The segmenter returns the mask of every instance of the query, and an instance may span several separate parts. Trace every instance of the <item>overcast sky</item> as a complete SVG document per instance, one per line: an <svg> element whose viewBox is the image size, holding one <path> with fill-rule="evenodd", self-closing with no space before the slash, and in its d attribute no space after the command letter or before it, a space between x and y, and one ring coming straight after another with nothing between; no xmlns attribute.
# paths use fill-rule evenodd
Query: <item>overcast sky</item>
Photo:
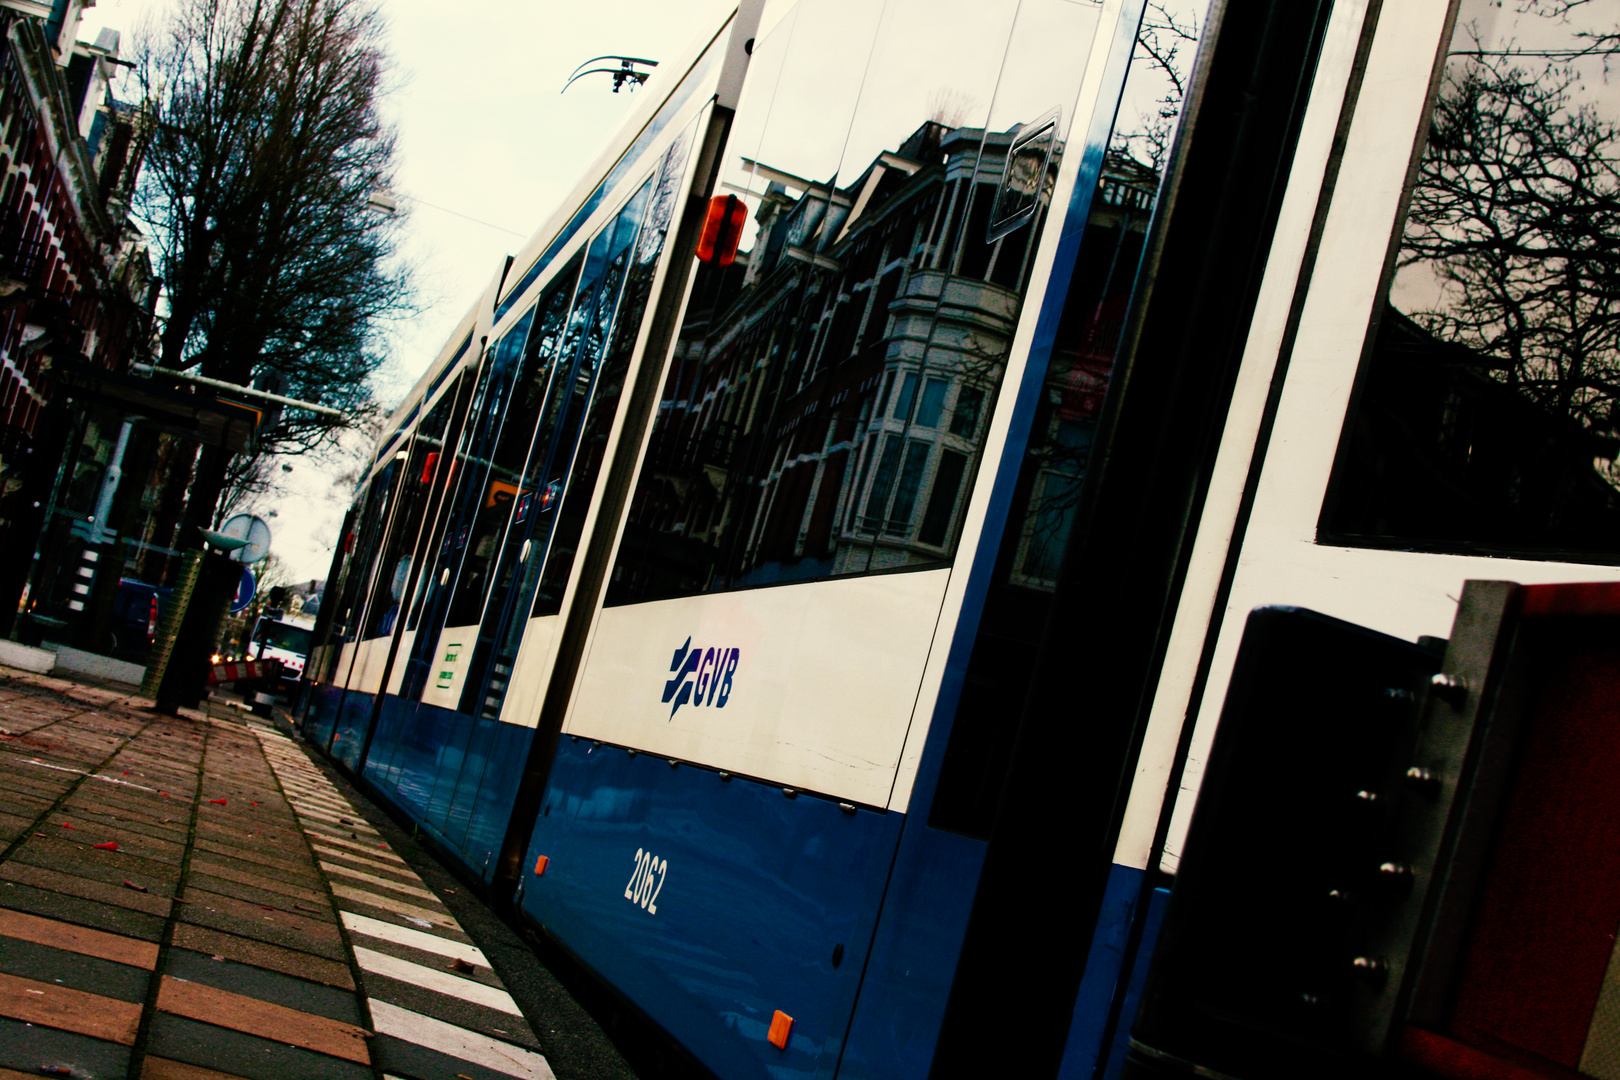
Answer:
<svg viewBox="0 0 1620 1080"><path fill-rule="evenodd" d="M409 214L403 254L420 267L422 313L396 329L393 362L377 379L378 398L391 407L408 390L509 253L515 252L580 178L636 101L632 92L613 93L608 75L593 75L558 93L572 70L601 53L671 59L704 29L712 32L726 6L723 0L598 0L585 4L527 0L384 0L400 84L384 105L400 134L399 196ZM293 581L325 577L350 493L307 459L292 459L293 472L280 474L287 493L264 504L273 533L272 551L285 563ZM142 19L163 17L165 0L101 0L86 13L78 37L92 41L103 26L123 31L126 51Z"/></svg>

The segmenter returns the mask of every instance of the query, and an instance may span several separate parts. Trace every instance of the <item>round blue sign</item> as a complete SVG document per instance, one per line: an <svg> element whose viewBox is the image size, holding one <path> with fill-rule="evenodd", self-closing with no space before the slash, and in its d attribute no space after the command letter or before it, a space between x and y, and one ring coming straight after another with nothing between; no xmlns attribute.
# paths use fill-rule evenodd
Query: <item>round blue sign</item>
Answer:
<svg viewBox="0 0 1620 1080"><path fill-rule="evenodd" d="M254 597L256 590L256 580L251 570L244 566L239 586L230 608L230 613L234 615L245 610Z"/></svg>

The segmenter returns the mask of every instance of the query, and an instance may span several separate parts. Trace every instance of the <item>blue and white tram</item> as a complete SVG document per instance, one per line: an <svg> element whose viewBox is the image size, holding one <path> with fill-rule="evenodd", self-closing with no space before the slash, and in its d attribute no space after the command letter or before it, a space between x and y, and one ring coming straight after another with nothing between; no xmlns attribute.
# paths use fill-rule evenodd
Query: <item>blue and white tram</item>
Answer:
<svg viewBox="0 0 1620 1080"><path fill-rule="evenodd" d="M688 58L662 64L621 137L527 246L506 263L389 423L334 566L303 724L310 737L719 1077L1116 1076L1248 611L1300 605L1407 639L1447 633L1465 578L1616 580L1612 302L1615 94L1601 72L1614 29L1580 2L1500 6L1481 0L1234 0L1159 4L1133 0L746 0ZM1530 146L1562 155L1553 169L1499 158Z"/></svg>

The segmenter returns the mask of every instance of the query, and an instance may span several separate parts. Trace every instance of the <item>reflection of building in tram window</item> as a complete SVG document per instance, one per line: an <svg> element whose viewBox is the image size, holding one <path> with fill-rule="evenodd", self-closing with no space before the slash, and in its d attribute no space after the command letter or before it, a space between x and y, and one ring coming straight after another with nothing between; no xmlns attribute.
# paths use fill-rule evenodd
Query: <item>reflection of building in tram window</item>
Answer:
<svg viewBox="0 0 1620 1080"><path fill-rule="evenodd" d="M729 269L701 271L668 380L610 595L612 603L885 569L938 565L951 557L1027 281L1033 243L1061 154L1053 116L1000 133L927 122L844 185L819 184L744 158L743 165L761 186L753 245ZM1093 215L1099 230L1113 230L1125 288L1146 221L1157 176L1122 156L1110 156ZM1092 420L1100 404L1123 304L1090 304L1089 338L1059 358L1064 417ZM1061 465L1045 485L1041 514L1062 516L1058 488L1077 483L1078 470ZM1061 531L1036 523L1030 535L1060 542ZM1045 183L1030 180L1030 162L1038 156ZM1022 167L1007 168L1009 147L1024 154ZM1078 437L1054 434L1059 447Z"/></svg>

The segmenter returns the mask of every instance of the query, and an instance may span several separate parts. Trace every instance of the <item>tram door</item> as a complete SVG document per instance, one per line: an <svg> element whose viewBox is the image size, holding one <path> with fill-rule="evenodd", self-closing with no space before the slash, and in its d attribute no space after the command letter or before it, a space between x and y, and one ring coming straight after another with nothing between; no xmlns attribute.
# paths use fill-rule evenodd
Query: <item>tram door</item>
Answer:
<svg viewBox="0 0 1620 1080"><path fill-rule="evenodd" d="M1020 1075L1080 1077L1108 1071L1130 973L1117 960L1137 944L1158 877L1143 854L1124 855L1126 816L1177 609L1220 581L1220 559L1209 579L1191 577L1199 522L1226 481L1217 475L1218 455L1233 418L1264 412L1267 386L1239 380L1255 327L1273 314L1267 282L1292 287L1323 180L1324 161L1355 68L1365 4L1250 1L1219 5L1146 5L1120 110L1098 138L1118 155L1100 175L1090 214L1118 224L1079 239L1047 339L1052 356L999 536L982 553L985 592L977 624L957 640L919 782L839 1077ZM977 859L981 867L968 896L953 895L956 868ZM1167 89L1162 59L1174 40L1188 66ZM1152 105L1169 100L1172 125L1155 127ZM1133 186L1151 192L1137 219L1128 200ZM1020 1033L1015 1040L983 1038L987 1031ZM1230 536L1205 542L1223 554ZM946 1004L933 1012L934 986Z"/></svg>

